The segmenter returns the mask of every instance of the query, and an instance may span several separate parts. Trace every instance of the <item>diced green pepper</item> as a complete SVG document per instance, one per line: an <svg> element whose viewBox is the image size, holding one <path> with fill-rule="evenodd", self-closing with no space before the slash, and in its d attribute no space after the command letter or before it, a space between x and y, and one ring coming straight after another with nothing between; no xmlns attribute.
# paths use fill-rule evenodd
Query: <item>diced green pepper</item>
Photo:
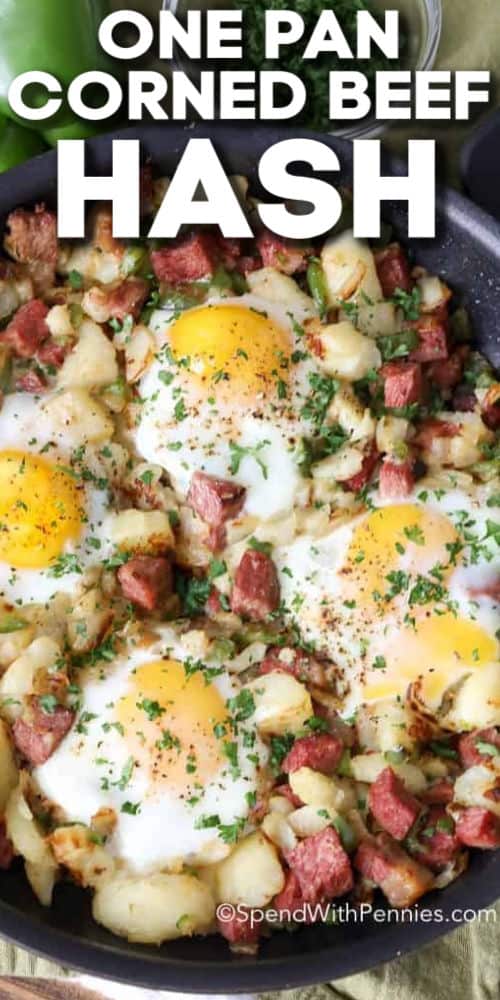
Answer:
<svg viewBox="0 0 500 1000"><path fill-rule="evenodd" d="M319 260L313 258L308 265L307 274L307 280L310 293L318 309L321 319L326 317L328 310L328 292L323 268Z"/></svg>

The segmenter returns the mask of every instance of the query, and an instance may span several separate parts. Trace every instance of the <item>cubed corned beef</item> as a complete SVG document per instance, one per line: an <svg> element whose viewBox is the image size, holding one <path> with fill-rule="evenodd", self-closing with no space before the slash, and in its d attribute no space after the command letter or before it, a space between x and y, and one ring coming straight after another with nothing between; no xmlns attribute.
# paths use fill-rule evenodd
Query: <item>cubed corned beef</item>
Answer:
<svg viewBox="0 0 500 1000"><path fill-rule="evenodd" d="M49 310L45 303L39 299L33 299L20 307L6 328L0 335L0 340L11 348L18 357L25 358L33 357L42 343L49 337L50 332L46 320Z"/></svg>
<svg viewBox="0 0 500 1000"><path fill-rule="evenodd" d="M420 812L421 808L419 801L407 790L403 782L389 766L383 770L374 783L370 786L369 797L369 808L378 824L397 840L401 840L405 838Z"/></svg>
<svg viewBox="0 0 500 1000"><path fill-rule="evenodd" d="M308 767L326 774L333 773L338 765L344 749L342 741L337 737L327 733L321 733L297 739L291 749L285 757L282 763L282 770L286 775L304 767Z"/></svg>
<svg viewBox="0 0 500 1000"><path fill-rule="evenodd" d="M447 326L444 320L431 314L407 324L410 328L416 329L419 337L419 345L410 354L410 360L422 363L442 361L448 358L448 345Z"/></svg>
<svg viewBox="0 0 500 1000"><path fill-rule="evenodd" d="M364 488L370 480L375 470L379 458L379 454L374 444L363 457L362 465L360 471L346 480L341 481L341 485L344 490L350 492L358 492Z"/></svg>
<svg viewBox="0 0 500 1000"><path fill-rule="evenodd" d="M231 608L233 612L254 621L262 620L278 608L280 599L280 586L277 572L274 562L267 554L256 550L247 550L244 554L236 571L231 598Z"/></svg>
<svg viewBox="0 0 500 1000"><path fill-rule="evenodd" d="M412 282L408 260L400 244L392 243L374 255L378 277L382 287L383 296L387 299L391 298L398 289L407 292L411 290Z"/></svg>
<svg viewBox="0 0 500 1000"><path fill-rule="evenodd" d="M342 896L353 888L353 875L350 860L342 845L336 830L329 826L320 832L304 839L292 850L286 853L286 859L299 884L301 894L305 902L312 904Z"/></svg>
<svg viewBox="0 0 500 1000"><path fill-rule="evenodd" d="M500 818L490 811L482 807L469 807L461 811L456 823L456 833L458 838L465 846L483 849L494 849L500 847Z"/></svg>
<svg viewBox="0 0 500 1000"><path fill-rule="evenodd" d="M384 385L384 403L387 408L401 408L414 403L420 402L422 398L423 386L422 371L419 363L410 361L395 361L384 364L380 372Z"/></svg>
<svg viewBox="0 0 500 1000"><path fill-rule="evenodd" d="M162 601L172 593L173 577L171 561L168 557L155 557L144 555L139 555L130 559L119 568L117 575L124 597L144 610L151 612L160 607Z"/></svg>
<svg viewBox="0 0 500 1000"><path fill-rule="evenodd" d="M410 458L400 462L395 461L386 456L380 468L379 485L380 494L383 498L402 497L408 497L412 492L415 484L414 461Z"/></svg>
<svg viewBox="0 0 500 1000"><path fill-rule="evenodd" d="M481 730L475 730L472 732L461 735L458 745L461 760L465 768L468 768L491 760L496 747L500 754L500 730L496 727L489 727Z"/></svg>
<svg viewBox="0 0 500 1000"><path fill-rule="evenodd" d="M412 853L418 861L435 871L440 871L456 858L461 848L460 842L455 832L455 826L453 820L447 813L444 807L440 805L433 805L423 820Z"/></svg>
<svg viewBox="0 0 500 1000"><path fill-rule="evenodd" d="M216 239L212 234L201 232L191 236L182 242L152 252L151 257L154 272L158 280L173 285L191 282L208 278L214 274L219 263L219 252Z"/></svg>
<svg viewBox="0 0 500 1000"><path fill-rule="evenodd" d="M386 834L380 834L374 838L364 841L359 845L354 860L354 866L363 876L381 889L391 905L397 908L409 907L431 888L434 876L430 870L409 856L396 841Z"/></svg>

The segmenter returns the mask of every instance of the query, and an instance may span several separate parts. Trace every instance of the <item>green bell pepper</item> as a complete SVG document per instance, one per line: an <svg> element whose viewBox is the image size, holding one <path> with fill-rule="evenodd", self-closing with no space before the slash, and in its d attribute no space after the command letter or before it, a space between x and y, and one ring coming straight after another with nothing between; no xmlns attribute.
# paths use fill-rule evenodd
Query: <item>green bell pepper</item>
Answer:
<svg viewBox="0 0 500 1000"><path fill-rule="evenodd" d="M26 121L16 118L9 106L7 97L10 84L14 78L24 72L36 69L52 73L65 89L77 75L92 70L110 70L110 60L99 46L98 31L100 22L110 11L108 0L0 0L0 112L26 126ZM94 123L82 122L65 104L56 116L44 122L35 122L35 130L44 131L51 145L61 138L84 138L98 131ZM48 96L42 88L33 87L29 103L44 104Z"/></svg>
<svg viewBox="0 0 500 1000"><path fill-rule="evenodd" d="M4 172L28 159L45 151L47 147L42 136L31 130L24 128L12 121L0 116L0 173Z"/></svg>

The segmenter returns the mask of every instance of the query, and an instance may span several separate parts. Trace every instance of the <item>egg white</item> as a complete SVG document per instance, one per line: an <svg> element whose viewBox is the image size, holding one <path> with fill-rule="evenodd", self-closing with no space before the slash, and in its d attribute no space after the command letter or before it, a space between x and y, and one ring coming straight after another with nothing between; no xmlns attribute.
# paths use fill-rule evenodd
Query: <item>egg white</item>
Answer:
<svg viewBox="0 0 500 1000"><path fill-rule="evenodd" d="M184 865L212 863L227 855L231 849L214 826L203 827L203 817L217 815L222 824L233 824L249 815L249 793L256 792L259 786L259 775L267 760L267 750L256 733L250 750L243 723L229 738L237 743L239 775L235 775L227 761L201 788L196 773L186 775L182 790L163 780L152 780L145 763L136 762L125 788L116 784L137 748L136 734L116 726L120 700L134 691L134 676L141 667L163 657L184 663L189 657L182 639L169 626L157 630L155 639L128 645L124 653L83 681L80 719L48 761L34 772L35 780L44 795L63 810L67 820L88 823L100 808L113 808L117 815L117 826L107 845L112 854L131 872L148 873L161 869L178 870ZM242 689L236 678L223 668L210 682L225 703ZM139 805L135 816L121 810L127 801ZM169 727L168 705L161 719L161 726Z"/></svg>
<svg viewBox="0 0 500 1000"><path fill-rule="evenodd" d="M9 602L20 604L32 601L39 603L47 602L56 592L74 593L86 568L109 556L112 548L104 529L104 521L109 508L109 500L107 491L97 488L96 483L81 484L79 495L84 517L80 537L74 541L66 541L62 554L73 554L81 572L68 572L56 577L52 575L51 567L43 568L14 568L0 560L0 597ZM1 451L14 451L40 456L52 465L68 467L73 445L70 436L54 426L40 398L23 393L15 393L6 396L0 411L0 433ZM8 531L8 517L5 526Z"/></svg>
<svg viewBox="0 0 500 1000"><path fill-rule="evenodd" d="M190 400L192 381L188 368L177 367L175 379L168 386L163 381L166 365L160 349L168 342L170 326L176 317L170 312L157 312L150 323L157 336L159 353L140 383L141 408L137 426L133 432L134 445L139 455L147 461L160 465L167 471L178 494L185 499L194 471L202 470L211 475L233 480L246 489L244 513L262 520L270 519L293 509L303 488L303 480L294 457L300 437L311 435L311 427L300 413L310 389L308 375L316 369L309 355L288 366L288 398L281 401L276 393L271 400L252 393L250 399L232 390L230 382L209 385L202 399ZM298 350L305 355L305 345L296 328L306 317L295 312L293 319L285 308L248 293L237 298L210 299L204 308L222 304L264 314L288 335L290 353ZM232 471L230 441L244 449L259 449L251 455L243 455L237 469ZM181 390L189 416L181 421L176 420L175 411Z"/></svg>

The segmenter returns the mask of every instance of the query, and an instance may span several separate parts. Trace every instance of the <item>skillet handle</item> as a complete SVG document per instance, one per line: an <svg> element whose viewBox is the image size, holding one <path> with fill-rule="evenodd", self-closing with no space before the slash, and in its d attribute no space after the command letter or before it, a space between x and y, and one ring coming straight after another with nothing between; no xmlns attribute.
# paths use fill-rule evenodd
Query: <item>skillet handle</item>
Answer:
<svg viewBox="0 0 500 1000"><path fill-rule="evenodd" d="M467 193L472 200L495 217L500 221L500 108L488 116L482 124L473 133L462 149L461 158L461 170L462 180Z"/></svg>

